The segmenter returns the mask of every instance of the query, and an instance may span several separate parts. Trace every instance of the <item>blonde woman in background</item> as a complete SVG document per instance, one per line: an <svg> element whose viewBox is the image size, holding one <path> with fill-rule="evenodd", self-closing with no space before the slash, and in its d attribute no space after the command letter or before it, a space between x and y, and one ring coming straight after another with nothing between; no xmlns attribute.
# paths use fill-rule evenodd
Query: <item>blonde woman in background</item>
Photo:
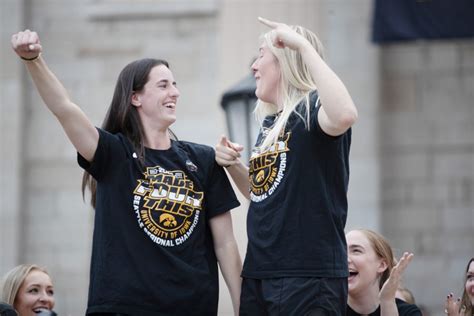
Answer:
<svg viewBox="0 0 474 316"><path fill-rule="evenodd" d="M216 161L226 168L239 189L250 201L247 222L248 246L242 274L243 278L240 315L344 315L347 295L347 257L344 230L347 214L347 193L349 174L349 152L351 140L351 127L357 119L357 110L346 88L339 78L323 60L321 44L314 33L300 26L292 26L259 18L260 22L269 27L270 31L263 35L258 57L252 66L256 82L256 94L258 100L255 112L261 124L261 129L251 155L249 167L238 159L243 147L222 137L216 147Z"/></svg>
<svg viewBox="0 0 474 316"><path fill-rule="evenodd" d="M416 304L416 302L413 293L408 289L402 286L399 286L396 292L396 298L398 298L410 304Z"/></svg>
<svg viewBox="0 0 474 316"><path fill-rule="evenodd" d="M55 305L54 288L51 278L46 270L34 264L23 264L14 268L5 274L1 286L0 300L14 307L19 316L34 316L43 311L52 311Z"/></svg>

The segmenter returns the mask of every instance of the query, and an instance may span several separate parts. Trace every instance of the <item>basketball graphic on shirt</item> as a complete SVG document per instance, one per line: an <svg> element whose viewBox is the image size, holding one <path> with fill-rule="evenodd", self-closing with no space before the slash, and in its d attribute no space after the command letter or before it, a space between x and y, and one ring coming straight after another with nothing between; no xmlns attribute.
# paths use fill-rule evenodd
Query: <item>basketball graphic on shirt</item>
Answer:
<svg viewBox="0 0 474 316"><path fill-rule="evenodd" d="M161 246L172 247L182 244L191 237L193 231L199 221L200 215L202 208L203 192L194 190L194 184L191 180L187 178L185 173L179 170L169 171L159 166L148 167L144 175L144 179L137 180L138 183L134 191L134 208L139 225L150 239Z"/></svg>

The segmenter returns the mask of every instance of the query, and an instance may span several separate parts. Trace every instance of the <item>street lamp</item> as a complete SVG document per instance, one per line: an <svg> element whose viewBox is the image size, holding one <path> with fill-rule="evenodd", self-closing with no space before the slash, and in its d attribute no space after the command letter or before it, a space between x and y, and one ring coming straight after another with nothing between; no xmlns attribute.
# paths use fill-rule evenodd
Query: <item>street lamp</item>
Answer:
<svg viewBox="0 0 474 316"><path fill-rule="evenodd" d="M224 93L221 100L221 105L225 111L227 124L229 135L229 139L244 146L244 149L242 153L243 162L247 163L249 160L252 147L254 146L259 127L257 122L254 117L253 112L257 99L255 94L256 84L254 76L250 73Z"/></svg>

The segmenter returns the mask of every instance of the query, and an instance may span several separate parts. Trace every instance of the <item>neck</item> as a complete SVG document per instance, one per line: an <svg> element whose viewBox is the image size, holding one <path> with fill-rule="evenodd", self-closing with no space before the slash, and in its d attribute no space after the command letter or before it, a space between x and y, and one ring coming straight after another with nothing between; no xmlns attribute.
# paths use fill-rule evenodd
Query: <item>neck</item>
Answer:
<svg viewBox="0 0 474 316"><path fill-rule="evenodd" d="M353 294L349 294L348 299L348 304L353 310L359 314L363 315L367 315L373 312L378 308L380 304L379 295L379 291L378 287L372 286L370 288L360 293Z"/></svg>
<svg viewBox="0 0 474 316"><path fill-rule="evenodd" d="M164 130L157 130L145 132L145 147L152 149L163 150L169 149L171 146L171 139L169 134L168 129Z"/></svg>

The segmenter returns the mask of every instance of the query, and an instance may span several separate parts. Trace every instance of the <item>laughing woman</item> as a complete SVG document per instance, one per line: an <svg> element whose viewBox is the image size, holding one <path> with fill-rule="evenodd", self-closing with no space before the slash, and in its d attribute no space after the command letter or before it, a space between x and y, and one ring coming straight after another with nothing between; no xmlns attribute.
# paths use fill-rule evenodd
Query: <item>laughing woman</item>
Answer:
<svg viewBox="0 0 474 316"><path fill-rule="evenodd" d="M34 264L22 264L7 272L3 278L0 290L0 302L4 302L10 305L15 309L19 316L35 316L41 312L48 315L56 315L52 310L55 304L54 287L50 276L45 269Z"/></svg>
<svg viewBox="0 0 474 316"><path fill-rule="evenodd" d="M349 268L348 289L349 295L347 313L348 316L364 315L377 316L375 315L388 316L422 316L421 312L416 305L412 305L396 298L396 292L399 287L402 274L413 257L412 253L404 253L400 260L396 263L394 259L393 252L391 247L384 237L370 230L361 229L351 231L346 235L348 250L348 264Z"/></svg>
<svg viewBox="0 0 474 316"><path fill-rule="evenodd" d="M166 61L154 59L141 59L128 64L120 73L109 110L101 128L96 128L80 108L70 100L64 87L50 70L41 56L42 48L37 33L27 30L13 35L12 46L27 68L45 104L56 117L78 153L79 164L86 171L84 183L90 187L96 212L95 217L87 314L154 315L216 315L218 299L218 261L230 292L235 312L239 307L241 261L233 233L230 210L239 204L223 169L215 163L215 154L211 147L174 139L169 128L176 120L176 107L180 94L173 75Z"/></svg>
<svg viewBox="0 0 474 316"><path fill-rule="evenodd" d="M474 316L474 258L471 258L468 263L466 268L464 280L464 287L462 297L457 300L453 298L453 294L451 293L448 295L445 303L445 313L450 316Z"/></svg>
<svg viewBox="0 0 474 316"><path fill-rule="evenodd" d="M357 119L357 110L344 84L322 58L322 46L316 35L306 28L279 23L260 18L260 22L271 29L262 36L258 59L251 65L256 81L256 95L258 99L256 111L261 127L249 164L238 159L242 147L222 137L216 148L216 159L219 164L226 167L240 191L250 200L247 222L248 245L242 276L241 315L344 315L347 298L347 257L344 230L347 214L347 194L349 175L349 155L351 139L351 127Z"/></svg>

